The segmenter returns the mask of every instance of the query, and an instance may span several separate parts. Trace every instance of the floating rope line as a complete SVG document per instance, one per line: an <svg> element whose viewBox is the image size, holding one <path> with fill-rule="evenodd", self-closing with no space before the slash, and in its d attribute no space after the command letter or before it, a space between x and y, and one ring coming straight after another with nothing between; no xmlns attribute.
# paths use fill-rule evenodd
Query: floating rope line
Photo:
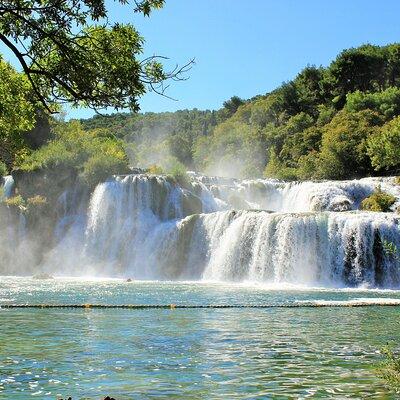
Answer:
<svg viewBox="0 0 400 400"><path fill-rule="evenodd" d="M360 307L383 306L395 306L400 307L400 301L389 301L369 302L337 302L305 303L271 304L249 304L243 305L235 304L199 305L193 304L189 305L179 304L148 304L144 305L136 304L124 304L120 305L110 304L6 304L0 305L0 309L64 309L68 308L79 309L135 309L139 310L150 309L241 309L245 308L260 309L285 308L321 308Z"/></svg>

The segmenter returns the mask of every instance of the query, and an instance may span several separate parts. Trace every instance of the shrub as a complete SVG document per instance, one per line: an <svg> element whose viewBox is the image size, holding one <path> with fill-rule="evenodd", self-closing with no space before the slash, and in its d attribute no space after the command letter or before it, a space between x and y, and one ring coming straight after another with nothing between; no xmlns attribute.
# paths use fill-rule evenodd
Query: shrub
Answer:
<svg viewBox="0 0 400 400"><path fill-rule="evenodd" d="M5 162L4 164L1 160L0 163L0 177L3 176L7 175L7 168L5 164Z"/></svg>
<svg viewBox="0 0 400 400"><path fill-rule="evenodd" d="M28 198L26 202L27 206L25 212L26 210L26 215L32 218L33 217L39 217L44 214L43 213L43 212L47 212L49 210L45 207L48 203L47 198L41 195L36 195Z"/></svg>
<svg viewBox="0 0 400 400"><path fill-rule="evenodd" d="M392 258L397 259L399 258L399 252L398 248L395 243L392 242L384 239L383 241L382 239L382 247L386 255Z"/></svg>
<svg viewBox="0 0 400 400"><path fill-rule="evenodd" d="M190 180L187 174L186 167L175 158L171 156L171 158L168 162L168 166L167 171L169 176L170 175L174 180L174 181L184 187L189 187L190 185Z"/></svg>
<svg viewBox="0 0 400 400"><path fill-rule="evenodd" d="M397 392L400 392L400 359L399 355L394 353L392 349L388 345L381 350L382 354L387 358L381 365L378 369L378 375L386 381L387 385Z"/></svg>
<svg viewBox="0 0 400 400"><path fill-rule="evenodd" d="M111 176L117 174L123 174L131 172L129 171L127 160L117 158L111 155L102 153L97 154L93 155L84 163L83 167L83 171L80 177L89 187L95 187L99 183L105 180Z"/></svg>
<svg viewBox="0 0 400 400"><path fill-rule="evenodd" d="M361 204L361 209L363 210L379 212L389 212L391 206L395 203L396 199L393 195L383 192L380 187L378 187L373 194L363 200Z"/></svg>
<svg viewBox="0 0 400 400"><path fill-rule="evenodd" d="M3 200L4 204L9 207L23 209L25 209L26 203L25 205L25 201L21 195L17 195Z"/></svg>
<svg viewBox="0 0 400 400"><path fill-rule="evenodd" d="M27 199L27 202L28 206L40 207L48 203L46 197L40 195L36 195Z"/></svg>
<svg viewBox="0 0 400 400"><path fill-rule="evenodd" d="M152 164L154 165L149 165L151 166L147 169L147 173L156 175L160 175L164 173L163 168L160 166L156 164Z"/></svg>
<svg viewBox="0 0 400 400"><path fill-rule="evenodd" d="M78 164L77 156L82 150L82 146L77 143L74 149L62 140L55 140L30 154L25 154L23 157L16 159L17 168L26 171L32 171L47 168L56 168L61 166L72 167Z"/></svg>

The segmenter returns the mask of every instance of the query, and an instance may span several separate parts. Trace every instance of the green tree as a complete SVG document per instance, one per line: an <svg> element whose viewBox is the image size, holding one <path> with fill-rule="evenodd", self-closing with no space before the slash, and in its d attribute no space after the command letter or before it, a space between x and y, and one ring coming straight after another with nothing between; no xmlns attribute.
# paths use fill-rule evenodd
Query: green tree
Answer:
<svg viewBox="0 0 400 400"><path fill-rule="evenodd" d="M151 57L140 60L144 41L135 28L129 24L109 24L106 0L80 0L70 1L48 0L28 0L20 1L0 0L0 40L8 47L18 60L36 97L48 111L55 112L54 104L61 102L70 102L74 105L98 109L109 107L120 109L128 107L133 110L138 110L138 98L149 88L157 93L164 94L163 82L169 78L180 79L191 63L167 73L163 68L160 57ZM134 11L149 15L152 8L159 8L164 4L163 0L134 1ZM128 4L127 0L118 0L122 4Z"/></svg>
<svg viewBox="0 0 400 400"><path fill-rule="evenodd" d="M106 117L97 116L83 123L87 129L107 127L118 137L136 143L142 165L160 164L164 167L163 161L171 156L175 157L188 168L195 168L206 172L249 177L254 176L264 171L267 176L285 179L341 179L375 173L370 157L383 158L378 149L380 125L399 113L399 68L400 44L379 47L368 45L342 52L328 68L308 66L299 73L293 81L287 82L270 93L244 101L236 97L226 101L223 108L217 111L182 110L174 113L118 114ZM371 144L367 155L367 143L371 136ZM375 169L384 161L376 161ZM392 164L385 169L398 168ZM397 140L395 135L389 142ZM377 141L375 147L372 137Z"/></svg>
<svg viewBox="0 0 400 400"><path fill-rule="evenodd" d="M294 81L298 95L298 100L300 104L302 111L307 113L315 117L318 115L318 105L323 104L325 101L321 87L321 83L323 76L323 69L312 66L308 66L300 72L297 76Z"/></svg>
<svg viewBox="0 0 400 400"><path fill-rule="evenodd" d="M317 175L324 178L337 179L344 179L352 177L362 176L372 171L371 163L367 153L367 139L376 131L376 127L380 122L380 118L375 112L368 110L361 111L357 113L349 113L343 110L334 117L330 123L323 128L323 133L319 158L319 162Z"/></svg>
<svg viewBox="0 0 400 400"><path fill-rule="evenodd" d="M35 120L35 109L34 105L30 100L30 90L29 83L26 77L17 72L10 64L2 60L0 55L0 135L1 139L11 138L15 141L22 140L21 133L33 128Z"/></svg>
<svg viewBox="0 0 400 400"><path fill-rule="evenodd" d="M319 171L319 153L315 150L301 156L298 161L298 167L296 171L297 178L302 180L317 179L323 178Z"/></svg>
<svg viewBox="0 0 400 400"><path fill-rule="evenodd" d="M389 86L400 86L400 44L394 43L386 46L386 78L388 82Z"/></svg>
<svg viewBox="0 0 400 400"><path fill-rule="evenodd" d="M31 100L31 95L29 83L26 77L19 73L9 64L3 60L0 55L0 161L6 163L9 168L11 168L15 154L26 147L26 137L25 133L34 127L36 110L35 104Z"/></svg>
<svg viewBox="0 0 400 400"><path fill-rule="evenodd" d="M207 138L200 138L197 142L194 149L194 158L195 164L199 169L212 175L231 176L235 176L244 178L260 176L265 162L265 156L263 152L262 140L258 131L253 127L231 118L216 127L212 136Z"/></svg>
<svg viewBox="0 0 400 400"><path fill-rule="evenodd" d="M242 99L237 96L234 96L227 100L223 103L223 107L220 112L221 115L223 119L226 119L232 116L236 112L239 107L245 103Z"/></svg>
<svg viewBox="0 0 400 400"><path fill-rule="evenodd" d="M346 94L358 90L363 91L383 89L385 84L385 58L384 49L378 46L369 45L365 45L358 48L348 49L339 54L335 61L331 63L325 72L322 83L326 96L333 99L337 109L341 109L344 105L346 100Z"/></svg>
<svg viewBox="0 0 400 400"><path fill-rule="evenodd" d="M321 135L319 132L315 135L312 134L318 130L313 129L306 134L302 133L308 128L312 127L313 123L313 120L311 116L303 112L302 112L289 119L288 123L280 129L284 132L284 142L279 154L281 160L291 163L291 166L296 166L297 161L300 156L307 153L309 151L316 148L317 144L315 142L320 140ZM314 136L317 136L315 140Z"/></svg>
<svg viewBox="0 0 400 400"><path fill-rule="evenodd" d="M286 114L288 118L297 114L302 111L301 106L300 100L299 96L300 96L295 83L291 81L283 83L278 89L276 89L273 93L277 96L277 100L275 106L278 112ZM285 120L282 117L281 120Z"/></svg>
<svg viewBox="0 0 400 400"><path fill-rule="evenodd" d="M388 122L379 130L368 138L367 143L367 148L368 154L371 158L371 162L375 170L383 170L398 169L400 166L400 116Z"/></svg>
<svg viewBox="0 0 400 400"><path fill-rule="evenodd" d="M390 87L383 91L369 93L369 92L366 93L359 91L347 94L345 107L347 111L354 112L369 109L376 111L383 115L388 120L400 114L400 88L394 87Z"/></svg>
<svg viewBox="0 0 400 400"><path fill-rule="evenodd" d="M76 176L79 176L85 182L91 186L113 174L123 174L129 172L129 163L126 151L126 145L122 140L116 139L106 129L98 129L84 132L79 122L74 121L67 123L56 123L54 126L54 139L44 146L30 154L21 157L17 166L20 170L28 172L32 171L43 170L51 171L58 170L63 170L74 171Z"/></svg>
<svg viewBox="0 0 400 400"><path fill-rule="evenodd" d="M285 180L293 180L297 179L296 169L291 167L286 166L280 159L278 156L275 148L271 147L268 154L268 162L264 171L264 176L268 178L275 178Z"/></svg>

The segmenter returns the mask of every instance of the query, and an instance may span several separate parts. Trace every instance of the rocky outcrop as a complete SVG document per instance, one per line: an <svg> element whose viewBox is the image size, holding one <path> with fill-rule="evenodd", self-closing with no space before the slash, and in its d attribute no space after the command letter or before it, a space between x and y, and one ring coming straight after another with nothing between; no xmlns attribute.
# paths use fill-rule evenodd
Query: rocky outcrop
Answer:
<svg viewBox="0 0 400 400"><path fill-rule="evenodd" d="M40 195L45 196L48 200L50 202L57 199L62 192L67 188L75 185L77 178L76 170L72 168L63 168L61 167L53 170L47 169L43 169L31 171L15 170L12 173L15 183L16 192L26 198L32 197L36 195Z"/></svg>

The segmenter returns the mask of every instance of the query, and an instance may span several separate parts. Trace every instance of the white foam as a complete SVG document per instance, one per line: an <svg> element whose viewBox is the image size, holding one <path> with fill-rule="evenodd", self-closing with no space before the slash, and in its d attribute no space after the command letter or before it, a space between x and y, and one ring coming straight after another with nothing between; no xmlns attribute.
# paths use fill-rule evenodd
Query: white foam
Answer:
<svg viewBox="0 0 400 400"><path fill-rule="evenodd" d="M387 298L359 298L348 300L315 300L311 301L312 304L323 306L331 306L340 307L353 306L374 305L379 305L381 306L386 305L391 306L396 305L400 305L400 299L396 298ZM310 303L308 302L297 301L296 304L306 304Z"/></svg>

